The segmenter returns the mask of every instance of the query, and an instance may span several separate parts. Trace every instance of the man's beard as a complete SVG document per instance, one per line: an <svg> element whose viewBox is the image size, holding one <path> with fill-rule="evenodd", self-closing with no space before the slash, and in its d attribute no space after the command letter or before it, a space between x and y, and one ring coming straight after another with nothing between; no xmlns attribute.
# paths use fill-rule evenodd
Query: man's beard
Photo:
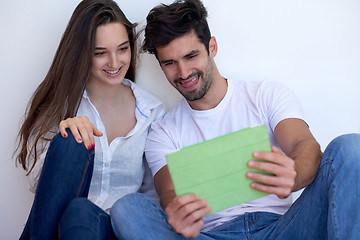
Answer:
<svg viewBox="0 0 360 240"><path fill-rule="evenodd" d="M212 82L213 72L213 66L211 61L209 57L209 61L206 70L206 75L202 72L199 71L191 74L185 79L177 79L174 81L175 85L178 90L183 96L187 101L195 101L200 99L205 96L211 86ZM194 89L195 90L189 92L185 92L185 93L179 90L177 82L188 79L195 77L193 76L198 76L202 83L200 90Z"/></svg>

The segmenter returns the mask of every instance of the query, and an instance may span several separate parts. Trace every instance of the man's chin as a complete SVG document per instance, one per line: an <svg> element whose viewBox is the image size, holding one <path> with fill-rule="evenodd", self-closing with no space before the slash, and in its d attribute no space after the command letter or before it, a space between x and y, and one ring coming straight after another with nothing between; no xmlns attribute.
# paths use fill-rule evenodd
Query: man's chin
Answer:
<svg viewBox="0 0 360 240"><path fill-rule="evenodd" d="M194 94L183 94L182 92L183 97L188 101L192 101L190 102L199 100L205 95L203 94L196 93Z"/></svg>

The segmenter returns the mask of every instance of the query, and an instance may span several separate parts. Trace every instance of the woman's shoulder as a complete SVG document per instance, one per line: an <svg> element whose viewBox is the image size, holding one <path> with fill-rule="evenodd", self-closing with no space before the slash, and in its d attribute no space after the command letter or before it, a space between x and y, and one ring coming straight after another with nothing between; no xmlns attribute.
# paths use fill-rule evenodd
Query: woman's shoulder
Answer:
<svg viewBox="0 0 360 240"><path fill-rule="evenodd" d="M134 82L127 79L124 79L123 83L131 88L132 92L133 92L135 97L137 101L146 101L152 103L154 104L152 105L158 105L162 103L160 100L151 93L148 91L144 89Z"/></svg>
<svg viewBox="0 0 360 240"><path fill-rule="evenodd" d="M148 91L144 89L134 82L131 81L127 79L124 79L124 84L130 87L135 97L136 101L136 106L143 112L152 113L156 113L156 115L164 115L166 111L166 108L164 104L154 95Z"/></svg>

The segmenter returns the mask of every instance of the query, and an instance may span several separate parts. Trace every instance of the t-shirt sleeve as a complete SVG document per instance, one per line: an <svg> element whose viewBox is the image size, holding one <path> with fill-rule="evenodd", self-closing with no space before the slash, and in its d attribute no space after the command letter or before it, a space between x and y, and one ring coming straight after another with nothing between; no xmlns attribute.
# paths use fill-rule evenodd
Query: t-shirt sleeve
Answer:
<svg viewBox="0 0 360 240"><path fill-rule="evenodd" d="M148 136L145 148L145 153L148 164L150 169L153 176L162 168L167 164L166 159L166 155L177 150L173 143L172 139L168 133L164 128L164 124L162 120L152 123L151 130Z"/></svg>
<svg viewBox="0 0 360 240"><path fill-rule="evenodd" d="M290 118L296 118L304 120L304 114L303 109L298 99L294 93L290 89L284 85L280 83L270 82L263 82L258 92L257 99L258 109L260 109L263 118L269 123L273 132L279 122L285 119Z"/></svg>

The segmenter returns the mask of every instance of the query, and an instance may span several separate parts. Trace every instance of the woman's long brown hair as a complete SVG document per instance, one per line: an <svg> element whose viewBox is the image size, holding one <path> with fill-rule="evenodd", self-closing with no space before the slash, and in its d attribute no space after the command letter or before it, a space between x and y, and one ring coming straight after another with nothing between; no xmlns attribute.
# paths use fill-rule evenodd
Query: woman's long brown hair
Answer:
<svg viewBox="0 0 360 240"><path fill-rule="evenodd" d="M37 146L40 140L51 141L46 138L46 134L56 128L60 121L67 118L76 116L86 84L89 80L92 61L95 48L95 35L97 27L106 23L117 22L124 24L127 30L132 54L130 67L125 77L131 80L135 79L136 53L136 39L135 30L136 24L131 23L126 17L115 2L111 0L83 0L75 9L60 42L51 66L45 78L35 91L30 101L24 116L24 120L18 135L18 144L16 150L16 162L21 164L24 169L30 173L34 167L38 157ZM30 167L27 159L30 154L34 156L34 161Z"/></svg>

